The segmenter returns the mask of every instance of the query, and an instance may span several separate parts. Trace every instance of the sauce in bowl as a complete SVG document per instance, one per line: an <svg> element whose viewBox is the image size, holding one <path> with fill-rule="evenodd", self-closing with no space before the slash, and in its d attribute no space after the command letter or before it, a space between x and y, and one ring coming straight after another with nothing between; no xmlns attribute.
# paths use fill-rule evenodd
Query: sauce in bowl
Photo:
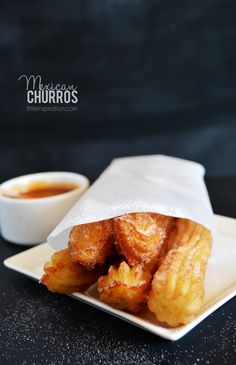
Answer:
<svg viewBox="0 0 236 365"><path fill-rule="evenodd" d="M3 192L3 195L10 198L27 199L35 199L48 197L63 194L79 188L79 185L75 184L76 183L64 182L53 182L39 181L35 181L31 183L23 186L14 186L14 187L11 191Z"/></svg>

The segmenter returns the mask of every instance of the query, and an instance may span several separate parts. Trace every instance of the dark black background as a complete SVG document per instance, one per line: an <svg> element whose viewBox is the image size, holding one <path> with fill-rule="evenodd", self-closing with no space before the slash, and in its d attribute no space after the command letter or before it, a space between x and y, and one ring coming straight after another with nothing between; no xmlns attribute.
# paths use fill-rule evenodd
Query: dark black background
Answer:
<svg viewBox="0 0 236 365"><path fill-rule="evenodd" d="M236 54L236 26L235 21L236 5L233 0L183 1L101 0L37 2L12 0L11 2L1 2L0 21L0 73L1 121L0 170L3 179L24 173L42 170L68 170L84 172L94 179L114 156L156 153L163 153L193 159L205 164L209 175L236 175L236 165L233 159L236 153L236 72L235 68ZM41 75L43 83L66 83L78 86L80 99L77 112L27 112L25 84L16 80L23 74Z"/></svg>
<svg viewBox="0 0 236 365"><path fill-rule="evenodd" d="M207 167L207 182L214 210L218 213L236 217L235 201L236 171L236 66L236 3L232 0L167 1L161 0L82 0L39 2L13 0L0 3L0 181L26 173L50 170L67 170L83 173L93 181L114 157L120 156L160 153L196 160ZM0 340L1 364L31 365L46 364L100 363L192 364L235 364L235 299L230 302L181 341L173 345L72 300L51 294L31 281L1 267L1 298L0 307L1 326ZM64 83L78 85L80 99L77 112L26 112L25 86L16 80L23 74L40 74L44 83ZM15 247L1 241L1 254L3 258L20 251Z"/></svg>

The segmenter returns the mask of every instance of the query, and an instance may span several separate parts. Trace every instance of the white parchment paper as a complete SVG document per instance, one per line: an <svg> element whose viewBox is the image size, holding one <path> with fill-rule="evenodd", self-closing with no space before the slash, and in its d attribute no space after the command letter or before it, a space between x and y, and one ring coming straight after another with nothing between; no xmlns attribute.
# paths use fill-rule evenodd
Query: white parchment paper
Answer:
<svg viewBox="0 0 236 365"><path fill-rule="evenodd" d="M214 235L215 229L213 214L209 198L204 181L204 176L205 170L202 165L197 163L172 157L160 155L120 158L113 160L91 187L84 194L53 231L48 238L48 242L56 251L67 246L68 239L71 228L76 225L112 218L126 213L137 212L151 212L178 217L187 218L197 222L211 229Z"/></svg>

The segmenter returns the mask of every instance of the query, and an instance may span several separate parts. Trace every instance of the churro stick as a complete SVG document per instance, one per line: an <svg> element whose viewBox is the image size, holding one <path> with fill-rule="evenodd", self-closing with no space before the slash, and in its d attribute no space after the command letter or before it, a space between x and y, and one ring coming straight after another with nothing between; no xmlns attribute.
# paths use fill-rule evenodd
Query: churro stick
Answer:
<svg viewBox="0 0 236 365"><path fill-rule="evenodd" d="M210 231L201 225L185 219L177 219L175 229L172 230L168 238L168 242L169 250L164 258L162 258L162 263L156 273L152 282L152 287L148 301L148 306L150 311L154 312L158 320L167 324L172 327L176 327L189 322L199 313L203 305L204 291L204 280L206 267L209 256L211 252L211 235Z"/></svg>
<svg viewBox="0 0 236 365"><path fill-rule="evenodd" d="M100 277L98 281L98 291L100 294L100 299L104 302L116 308L121 309L125 309L131 312L136 313L142 308L142 306L146 301L148 292L150 289L151 280L152 278L150 272L144 272L141 265L131 267L123 260L118 267L112 265L109 269L108 275Z"/></svg>
<svg viewBox="0 0 236 365"><path fill-rule="evenodd" d="M97 280L101 272L97 269L92 270L88 270L81 265L72 261L70 253L68 249L65 249L60 251L53 254L51 258L51 261L45 264L44 269L45 274L42 276L41 283L47 286L48 290L59 293L64 294L70 294L74 292L78 292L82 291L86 289Z"/></svg>
<svg viewBox="0 0 236 365"><path fill-rule="evenodd" d="M96 264L103 265L107 257L112 254L112 247L114 242L113 227L113 219L96 222L75 226L72 229L70 233L68 246L71 253L72 260L79 263L89 269L93 269Z"/></svg>
<svg viewBox="0 0 236 365"><path fill-rule="evenodd" d="M130 213L114 219L114 228L115 240L119 250L125 257L130 265L133 266L139 264L144 265L146 269L151 271L156 264L161 247L167 235L169 228L175 218L153 213Z"/></svg>

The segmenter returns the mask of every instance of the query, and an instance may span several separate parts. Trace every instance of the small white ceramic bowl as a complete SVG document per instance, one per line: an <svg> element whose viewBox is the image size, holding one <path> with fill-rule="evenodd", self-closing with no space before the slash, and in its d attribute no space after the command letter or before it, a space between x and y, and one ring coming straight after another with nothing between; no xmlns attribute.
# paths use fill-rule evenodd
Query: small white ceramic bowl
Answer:
<svg viewBox="0 0 236 365"><path fill-rule="evenodd" d="M1 234L6 240L17 244L30 245L41 243L46 241L47 237L59 222L89 186L89 180L84 176L76 173L66 172L45 172L22 176L6 181L0 185L0 220ZM26 185L35 181L73 183L77 184L79 187L68 192L48 197L30 199L14 198L3 195L10 191L17 185Z"/></svg>

